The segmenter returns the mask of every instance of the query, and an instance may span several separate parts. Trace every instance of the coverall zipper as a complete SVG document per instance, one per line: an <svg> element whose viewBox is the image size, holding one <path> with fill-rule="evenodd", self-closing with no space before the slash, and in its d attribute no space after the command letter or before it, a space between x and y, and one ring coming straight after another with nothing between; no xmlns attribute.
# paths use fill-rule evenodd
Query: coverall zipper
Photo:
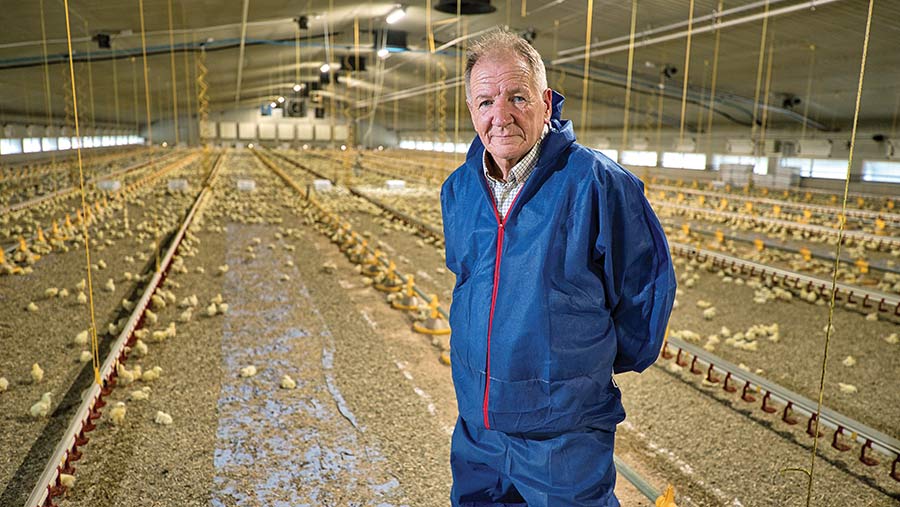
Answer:
<svg viewBox="0 0 900 507"><path fill-rule="evenodd" d="M502 251L505 232L505 225L518 198L524 188L524 184L514 198L506 212L506 216L501 219L495 198L491 192L490 198L498 224L497 233L497 243L495 267L493 277L493 285L489 318L489 323L487 335L486 356L486 376L483 407L483 416L486 429L490 429L488 406L489 405L490 383L490 349L492 326L499 284L499 278L502 255Z"/></svg>

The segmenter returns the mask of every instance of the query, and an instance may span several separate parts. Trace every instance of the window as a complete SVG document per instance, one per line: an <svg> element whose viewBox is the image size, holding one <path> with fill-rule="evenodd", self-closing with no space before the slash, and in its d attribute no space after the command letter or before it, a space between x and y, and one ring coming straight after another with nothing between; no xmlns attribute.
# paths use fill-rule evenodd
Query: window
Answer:
<svg viewBox="0 0 900 507"><path fill-rule="evenodd" d="M5 138L0 140L0 155L15 154L22 153L22 140L17 138L15 139L9 139Z"/></svg>
<svg viewBox="0 0 900 507"><path fill-rule="evenodd" d="M808 177L811 171L813 159L807 158L783 158L780 162L781 167L789 167L798 168L800 176Z"/></svg>
<svg viewBox="0 0 900 507"><path fill-rule="evenodd" d="M881 182L896 183L900 183L900 162L876 161L864 161L863 166L863 181Z"/></svg>
<svg viewBox="0 0 900 507"><path fill-rule="evenodd" d="M46 137L41 140L42 147L42 151L54 151L58 149L57 143L57 139L55 137L47 138Z"/></svg>
<svg viewBox="0 0 900 507"><path fill-rule="evenodd" d="M433 143L430 141L416 141L416 149L421 150L428 151L432 151L433 149Z"/></svg>
<svg viewBox="0 0 900 507"><path fill-rule="evenodd" d="M753 165L753 173L763 175L767 174L768 164L768 158L766 157L745 156L735 155L713 155L713 159L712 164L713 170L719 170L721 165Z"/></svg>
<svg viewBox="0 0 900 507"><path fill-rule="evenodd" d="M832 159L812 159L812 163L811 168L808 174L801 172L801 176L829 179L845 179L847 175L848 160Z"/></svg>
<svg viewBox="0 0 900 507"><path fill-rule="evenodd" d="M613 161L617 161L618 159L618 150L610 149L600 149L596 151L598 151Z"/></svg>
<svg viewBox="0 0 900 507"><path fill-rule="evenodd" d="M650 151L623 151L620 163L624 165L629 165L655 167L657 165L658 153Z"/></svg>
<svg viewBox="0 0 900 507"><path fill-rule="evenodd" d="M72 143L70 137L59 137L57 145L59 150L68 150L73 148Z"/></svg>
<svg viewBox="0 0 900 507"><path fill-rule="evenodd" d="M456 146L456 152L459 153L467 153L470 146L466 143L457 143Z"/></svg>
<svg viewBox="0 0 900 507"><path fill-rule="evenodd" d="M115 137L116 145L120 146L128 144L128 137L126 136L117 136Z"/></svg>
<svg viewBox="0 0 900 507"><path fill-rule="evenodd" d="M706 167L706 155L693 153L670 152L663 153L662 163L663 167L672 168L690 169L695 170L704 170Z"/></svg>
<svg viewBox="0 0 900 507"><path fill-rule="evenodd" d="M28 153L41 152L41 138L23 138L23 152Z"/></svg>
<svg viewBox="0 0 900 507"><path fill-rule="evenodd" d="M103 136L102 139L102 146L114 146L115 144L115 138L112 136Z"/></svg>
<svg viewBox="0 0 900 507"><path fill-rule="evenodd" d="M100 136L95 136L91 139L93 139L93 147L99 147L103 146L102 141L102 137Z"/></svg>

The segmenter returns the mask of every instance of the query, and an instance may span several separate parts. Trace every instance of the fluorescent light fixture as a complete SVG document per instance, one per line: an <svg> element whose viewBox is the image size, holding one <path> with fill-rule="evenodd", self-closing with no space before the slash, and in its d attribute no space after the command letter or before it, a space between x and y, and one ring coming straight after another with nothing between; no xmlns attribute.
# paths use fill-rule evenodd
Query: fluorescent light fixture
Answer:
<svg viewBox="0 0 900 507"><path fill-rule="evenodd" d="M277 103L273 101L273 102L270 103L270 107L274 109L275 108L277 107Z"/></svg>
<svg viewBox="0 0 900 507"><path fill-rule="evenodd" d="M167 147L168 145L169 144L165 141L163 141L161 145L163 146L161 147Z"/></svg>
<svg viewBox="0 0 900 507"><path fill-rule="evenodd" d="M386 59L390 54L388 49L384 47L383 47L377 50L377 56L382 59Z"/></svg>
<svg viewBox="0 0 900 507"><path fill-rule="evenodd" d="M277 102L280 103L284 103L285 101L285 97L281 96L280 95L277 99Z"/></svg>
<svg viewBox="0 0 900 507"><path fill-rule="evenodd" d="M248 148L252 149L254 148L254 144L253 143L249 143L248 146Z"/></svg>
<svg viewBox="0 0 900 507"><path fill-rule="evenodd" d="M341 148L339 148L343 151L346 151L347 147L346 145L341 145Z"/></svg>
<svg viewBox="0 0 900 507"><path fill-rule="evenodd" d="M331 69L331 67L329 63L324 63L320 68L320 70L322 73L326 73L330 71Z"/></svg>
<svg viewBox="0 0 900 507"><path fill-rule="evenodd" d="M399 6L392 10L388 15L385 20L387 24L394 24L406 16L405 7Z"/></svg>
<svg viewBox="0 0 900 507"><path fill-rule="evenodd" d="M294 84L293 86L293 90L294 92L298 92L302 89L302 85L300 84Z"/></svg>

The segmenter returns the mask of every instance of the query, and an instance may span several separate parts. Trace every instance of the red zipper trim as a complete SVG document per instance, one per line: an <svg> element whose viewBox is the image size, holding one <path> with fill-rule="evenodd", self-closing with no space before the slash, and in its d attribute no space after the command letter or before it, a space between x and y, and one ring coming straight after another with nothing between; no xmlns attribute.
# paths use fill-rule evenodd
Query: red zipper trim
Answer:
<svg viewBox="0 0 900 507"><path fill-rule="evenodd" d="M483 417L486 430L490 428L488 409L490 386L490 347L492 327L499 284L499 278L502 255L502 250L505 231L505 224L521 192L524 188L524 185L517 193L507 210L506 216L501 220L495 197L489 187L491 201L498 224L498 234L495 267L493 278L493 286L489 318L489 324L487 336L486 353L486 379L483 404Z"/></svg>

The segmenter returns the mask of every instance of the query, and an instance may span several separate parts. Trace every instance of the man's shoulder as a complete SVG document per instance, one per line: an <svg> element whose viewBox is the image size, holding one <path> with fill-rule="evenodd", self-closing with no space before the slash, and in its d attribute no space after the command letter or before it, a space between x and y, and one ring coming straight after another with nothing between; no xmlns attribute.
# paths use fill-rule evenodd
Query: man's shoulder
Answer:
<svg viewBox="0 0 900 507"><path fill-rule="evenodd" d="M566 165L566 170L572 170L578 178L590 178L600 185L616 185L623 184L637 179L632 173L601 152L576 142L571 144Z"/></svg>

